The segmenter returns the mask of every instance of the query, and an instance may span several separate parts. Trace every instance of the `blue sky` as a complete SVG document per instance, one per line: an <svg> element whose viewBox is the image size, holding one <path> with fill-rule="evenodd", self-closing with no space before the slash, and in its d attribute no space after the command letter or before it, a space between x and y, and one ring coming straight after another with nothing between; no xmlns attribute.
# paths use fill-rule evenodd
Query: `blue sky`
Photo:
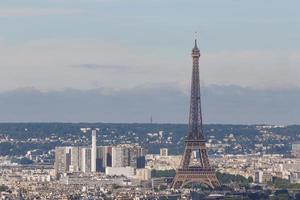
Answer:
<svg viewBox="0 0 300 200"><path fill-rule="evenodd" d="M0 2L0 92L25 87L32 87L42 90L59 90L67 88L83 89L104 88L116 90L161 84L174 86L184 90L188 88L191 69L190 51L193 44L194 31L197 31L202 55L201 59L202 85L236 85L244 87L261 88L285 88L300 87L299 69L300 59L300 15L298 11L300 5L299 1L256 0L250 1L240 1L234 0L190 1L174 0L170 1L116 0L11 0Z"/></svg>

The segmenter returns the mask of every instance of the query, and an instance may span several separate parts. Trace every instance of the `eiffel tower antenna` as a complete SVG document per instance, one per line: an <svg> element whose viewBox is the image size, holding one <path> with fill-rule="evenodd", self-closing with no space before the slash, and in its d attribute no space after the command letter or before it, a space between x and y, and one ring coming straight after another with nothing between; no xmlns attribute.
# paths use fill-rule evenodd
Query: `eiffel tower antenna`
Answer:
<svg viewBox="0 0 300 200"><path fill-rule="evenodd" d="M173 180L171 187L175 189L181 188L189 184L198 183L206 184L213 189L218 186L219 186L219 182L216 176L214 169L210 165L205 144L206 140L204 136L203 127L201 105L200 83L199 76L199 65L200 51L197 44L197 39L195 39L194 47L191 54L193 61L193 65L191 86L190 109L189 118L188 133L185 142L185 149L181 161L179 168L176 170L176 174ZM198 159L193 159L194 155L198 155Z"/></svg>
<svg viewBox="0 0 300 200"><path fill-rule="evenodd" d="M198 34L196 30L194 33L194 39L197 40L198 38Z"/></svg>

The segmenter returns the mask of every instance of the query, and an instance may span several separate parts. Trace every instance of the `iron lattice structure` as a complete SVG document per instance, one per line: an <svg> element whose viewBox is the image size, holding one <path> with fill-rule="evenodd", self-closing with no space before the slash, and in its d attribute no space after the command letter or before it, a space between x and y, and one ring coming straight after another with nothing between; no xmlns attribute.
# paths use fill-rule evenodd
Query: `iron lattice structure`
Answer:
<svg viewBox="0 0 300 200"><path fill-rule="evenodd" d="M173 180L171 187L175 189L181 188L188 184L193 183L201 183L207 185L213 189L218 186L219 186L219 182L216 176L214 169L210 166L205 143L206 141L203 132L201 105L200 83L199 76L199 64L200 52L197 46L197 42L195 39L195 45L192 51L193 65L191 88L190 110L189 119L188 134L185 143L185 148L184 153L181 160L180 167L176 170L176 174Z"/></svg>

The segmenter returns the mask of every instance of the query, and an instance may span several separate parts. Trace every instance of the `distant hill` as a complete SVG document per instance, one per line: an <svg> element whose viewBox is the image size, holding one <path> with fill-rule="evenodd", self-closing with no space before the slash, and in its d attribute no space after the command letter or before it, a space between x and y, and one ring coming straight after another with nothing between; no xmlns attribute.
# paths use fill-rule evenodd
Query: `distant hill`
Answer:
<svg viewBox="0 0 300 200"><path fill-rule="evenodd" d="M91 130L84 132L80 128L88 128L92 129L99 128L97 143L99 145L114 145L122 143L138 143L150 153L159 153L159 149L166 146L171 154L178 154L182 153L184 146L184 138L187 134L187 124L167 124L111 123L0 123L0 156L7 155L25 155L28 150L40 149L44 152L53 149L57 146L71 146L75 145L82 146L87 146L91 144ZM218 145L208 151L210 155L218 153L219 149L228 154L236 154L253 153L254 150L262 152L264 150L257 148L257 144L263 145L266 149L265 153L276 153L289 154L292 142L299 141L300 131L300 125L286 126L267 126L245 125L204 124L204 135L213 144Z"/></svg>

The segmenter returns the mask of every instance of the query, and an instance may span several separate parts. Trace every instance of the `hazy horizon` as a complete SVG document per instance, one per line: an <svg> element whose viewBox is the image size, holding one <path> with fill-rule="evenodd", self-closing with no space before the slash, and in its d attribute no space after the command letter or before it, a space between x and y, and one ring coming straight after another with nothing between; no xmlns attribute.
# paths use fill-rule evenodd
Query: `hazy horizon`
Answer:
<svg viewBox="0 0 300 200"><path fill-rule="evenodd" d="M22 89L6 92L0 92L0 110L1 108L0 122L91 122L118 123L122 122L127 123L149 123L152 115L154 123L187 123L189 106L189 91L184 92L178 88L167 85L164 86L160 85L155 87L142 87L124 90L108 91L102 88L87 90L69 89L65 90L44 92L34 89ZM300 88L289 89L265 90L258 90L236 86L219 86L215 85L202 87L202 106L204 123L213 124L273 124L277 125L300 124L298 101L300 98Z"/></svg>

